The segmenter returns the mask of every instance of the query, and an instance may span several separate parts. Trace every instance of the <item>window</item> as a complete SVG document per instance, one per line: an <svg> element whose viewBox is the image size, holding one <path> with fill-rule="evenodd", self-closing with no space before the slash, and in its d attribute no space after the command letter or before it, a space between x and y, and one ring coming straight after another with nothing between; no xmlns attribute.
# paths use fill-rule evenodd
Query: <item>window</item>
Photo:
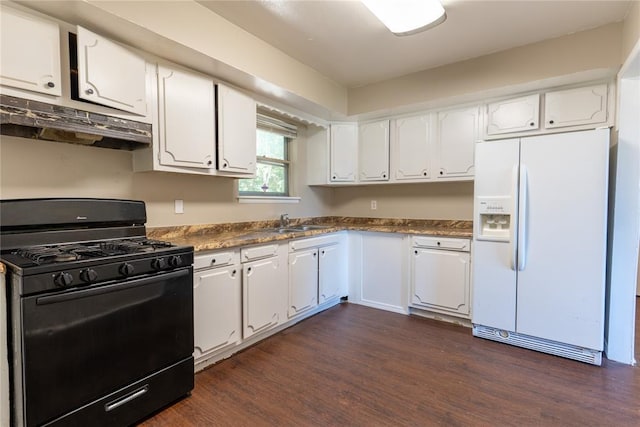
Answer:
<svg viewBox="0 0 640 427"><path fill-rule="evenodd" d="M289 196L289 142L296 136L296 127L274 118L258 114L257 147L256 177L252 179L239 179L239 196Z"/></svg>

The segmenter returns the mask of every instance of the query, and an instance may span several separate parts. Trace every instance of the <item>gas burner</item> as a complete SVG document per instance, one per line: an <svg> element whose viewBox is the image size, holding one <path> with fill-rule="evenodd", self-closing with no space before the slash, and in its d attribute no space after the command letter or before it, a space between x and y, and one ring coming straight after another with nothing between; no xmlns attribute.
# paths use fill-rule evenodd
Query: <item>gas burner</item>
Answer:
<svg viewBox="0 0 640 427"><path fill-rule="evenodd" d="M34 247L22 249L15 252L16 254L29 259L38 264L43 264L57 262L65 262L79 260L79 255L75 253L62 251L60 247L43 246L41 247Z"/></svg>
<svg viewBox="0 0 640 427"><path fill-rule="evenodd" d="M158 248L172 247L172 243L145 239L139 240L119 240L100 243L100 249L107 252L112 255L117 254L146 253L155 251Z"/></svg>

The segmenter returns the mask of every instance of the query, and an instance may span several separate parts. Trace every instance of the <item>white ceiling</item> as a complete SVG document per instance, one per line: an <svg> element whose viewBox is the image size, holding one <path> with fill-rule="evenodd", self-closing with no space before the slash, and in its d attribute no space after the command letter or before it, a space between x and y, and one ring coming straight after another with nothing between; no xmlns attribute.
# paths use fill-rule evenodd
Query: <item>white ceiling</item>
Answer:
<svg viewBox="0 0 640 427"><path fill-rule="evenodd" d="M398 37L390 33L358 0L279 0L241 1L197 0L203 5L233 23L339 83L349 87L356 87L459 61L580 31L623 20L635 0L562 0L489 1L481 0L442 0L448 19L437 27L412 36Z"/></svg>

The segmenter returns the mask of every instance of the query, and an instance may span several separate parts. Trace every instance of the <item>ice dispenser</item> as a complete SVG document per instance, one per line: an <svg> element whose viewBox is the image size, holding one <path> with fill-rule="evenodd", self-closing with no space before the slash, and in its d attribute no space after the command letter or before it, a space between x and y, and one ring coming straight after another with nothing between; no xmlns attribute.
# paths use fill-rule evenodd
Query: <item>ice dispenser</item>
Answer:
<svg viewBox="0 0 640 427"><path fill-rule="evenodd" d="M481 240L504 241L509 241L510 237L511 217L511 212L510 205L511 199L508 197L480 198L477 199L478 207L476 211L479 215L478 221L479 227L477 238Z"/></svg>

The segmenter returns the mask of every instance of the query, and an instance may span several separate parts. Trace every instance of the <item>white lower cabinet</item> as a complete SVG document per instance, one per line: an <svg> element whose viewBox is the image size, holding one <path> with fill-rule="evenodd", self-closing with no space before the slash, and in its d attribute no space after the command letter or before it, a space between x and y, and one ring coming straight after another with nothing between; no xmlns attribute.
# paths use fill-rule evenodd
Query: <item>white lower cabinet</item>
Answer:
<svg viewBox="0 0 640 427"><path fill-rule="evenodd" d="M405 236L393 233L360 233L354 236L354 249L352 253L353 268L357 269L360 273L358 289L355 290L353 302L377 308L406 314L408 310L407 296L408 292L405 270L406 260L406 243Z"/></svg>
<svg viewBox="0 0 640 427"><path fill-rule="evenodd" d="M239 343L242 337L241 311L242 301L239 250L230 252L212 253L197 255L194 264L196 270L194 274L194 357L196 362L229 346Z"/></svg>
<svg viewBox="0 0 640 427"><path fill-rule="evenodd" d="M243 338L245 339L271 328L283 322L286 317L286 292L287 282L286 255L286 245L266 245L258 247L242 249L241 256L243 263L242 269L243 309Z"/></svg>
<svg viewBox="0 0 640 427"><path fill-rule="evenodd" d="M470 243L468 239L461 239L426 237L413 237L412 244L410 268L411 272L410 285L410 306L470 319Z"/></svg>
<svg viewBox="0 0 640 427"><path fill-rule="evenodd" d="M345 246L342 234L332 234L323 236L291 241L289 245L289 296L288 317L291 318L308 311L321 304L336 300L340 297L346 295L346 271Z"/></svg>
<svg viewBox="0 0 640 427"><path fill-rule="evenodd" d="M337 244L319 248L318 289L318 303L321 304L336 298L347 295L346 286L346 276L345 245L340 242Z"/></svg>
<svg viewBox="0 0 640 427"><path fill-rule="evenodd" d="M318 250L315 248L289 254L289 294L288 317L292 318L317 306L318 302Z"/></svg>

